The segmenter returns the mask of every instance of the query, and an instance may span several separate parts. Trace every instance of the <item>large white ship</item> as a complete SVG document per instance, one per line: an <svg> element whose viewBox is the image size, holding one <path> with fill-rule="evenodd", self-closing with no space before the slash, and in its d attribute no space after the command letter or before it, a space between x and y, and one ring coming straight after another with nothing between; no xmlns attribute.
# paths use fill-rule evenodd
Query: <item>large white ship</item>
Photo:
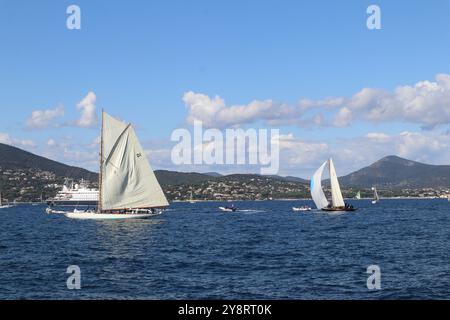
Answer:
<svg viewBox="0 0 450 320"><path fill-rule="evenodd" d="M86 181L82 180L79 184L72 181L66 181L61 191L60 190L54 198L47 199L47 204L51 206L96 206L99 199L99 193L98 189L88 188Z"/></svg>

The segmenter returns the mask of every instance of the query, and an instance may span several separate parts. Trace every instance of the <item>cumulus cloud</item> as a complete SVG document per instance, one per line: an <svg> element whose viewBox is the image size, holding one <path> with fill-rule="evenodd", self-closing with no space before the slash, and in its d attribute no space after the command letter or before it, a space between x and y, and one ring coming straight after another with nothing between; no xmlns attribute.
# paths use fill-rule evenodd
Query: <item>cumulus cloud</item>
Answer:
<svg viewBox="0 0 450 320"><path fill-rule="evenodd" d="M383 142L384 141L388 141L390 138L390 136L384 133L371 132L373 133L368 133L365 137L371 140Z"/></svg>
<svg viewBox="0 0 450 320"><path fill-rule="evenodd" d="M49 138L45 144L40 145L37 151L38 154L50 159L94 171L98 171L99 163L98 152L89 148L87 143L81 143L76 139L70 136L65 136L57 138Z"/></svg>
<svg viewBox="0 0 450 320"><path fill-rule="evenodd" d="M398 87L392 92L381 90L366 88L356 94L341 107L335 119L339 123L349 125L353 117L375 122L392 121L402 121L420 124L425 129L431 129L441 124L450 124L450 75L446 74L438 74L435 81L421 81L412 86L407 85ZM348 121L339 122L339 120L343 113Z"/></svg>
<svg viewBox="0 0 450 320"><path fill-rule="evenodd" d="M211 127L220 128L238 126L264 120L269 126L290 125L298 125L302 126L321 125L325 125L325 119L322 114L315 114L305 118L310 110L321 110L332 109L342 105L344 98L333 97L315 101L307 99L302 99L294 104L282 103L271 100L254 100L247 104L233 105L227 106L224 99L217 95L213 98L201 93L197 93L190 91L184 94L183 99L188 113L186 121L191 125L196 121L201 121L205 127Z"/></svg>
<svg viewBox="0 0 450 320"><path fill-rule="evenodd" d="M1 133L0 131L0 143L1 143L18 147L22 148L31 149L36 147L36 143L32 140L26 139L19 139L13 138L7 133Z"/></svg>
<svg viewBox="0 0 450 320"><path fill-rule="evenodd" d="M77 104L77 109L81 114L79 119L75 123L76 126L84 128L95 127L98 123L98 117L96 111L96 97L95 93L91 91Z"/></svg>
<svg viewBox="0 0 450 320"><path fill-rule="evenodd" d="M26 121L26 129L44 129L50 126L55 126L56 124L55 120L60 117L64 116L64 107L61 105L53 109L41 110L37 110L33 111L30 117Z"/></svg>
<svg viewBox="0 0 450 320"><path fill-rule="evenodd" d="M413 85L402 85L390 91L373 88L364 88L350 97L334 97L321 100L300 99L297 103L293 104L275 102L271 100L255 100L247 104L227 106L224 99L218 96L213 98L201 93L187 92L182 96L188 112L187 122L191 124L196 120L202 121L205 126L221 128L228 126L234 126L252 123L258 121L264 121L270 126L289 125L295 125L303 127L323 126L346 127L351 125L357 120L362 120L370 122L378 122L399 121L419 124L425 129L430 129L442 124L450 124L450 74L437 74L435 81L420 81Z"/></svg>
<svg viewBox="0 0 450 320"><path fill-rule="evenodd" d="M309 179L320 164L331 156L334 160L339 175L344 175L366 166L388 155L395 155L416 161L434 164L450 164L450 135L428 131L422 132L414 132L406 131L399 134L391 135L380 132L372 132L360 137L352 138L338 138L327 143L317 140L308 141L300 138L291 133L279 135L280 151L280 174L299 176Z"/></svg>

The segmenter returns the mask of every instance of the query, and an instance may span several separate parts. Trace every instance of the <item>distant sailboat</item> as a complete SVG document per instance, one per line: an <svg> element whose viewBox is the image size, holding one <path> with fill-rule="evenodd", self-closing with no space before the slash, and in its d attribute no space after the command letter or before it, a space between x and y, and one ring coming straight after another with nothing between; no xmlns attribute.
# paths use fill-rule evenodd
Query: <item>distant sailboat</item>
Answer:
<svg viewBox="0 0 450 320"><path fill-rule="evenodd" d="M345 204L343 198L332 159L330 158L328 161L324 162L314 174L311 180L310 188L312 198L317 208L326 211L352 211L357 210L351 206L347 205L349 204ZM328 164L331 186L331 202L328 201L322 189L321 183L323 171Z"/></svg>
<svg viewBox="0 0 450 320"><path fill-rule="evenodd" d="M2 195L0 191L0 209L4 209L12 207L12 206L8 204L9 205L3 205L2 202Z"/></svg>
<svg viewBox="0 0 450 320"><path fill-rule="evenodd" d="M68 218L83 219L126 219L147 218L161 213L161 209L165 208L169 205L163 192L148 161L144 151L138 140L132 125L124 123L103 112L102 117L100 170L99 181L100 189L97 210L76 210L64 213Z"/></svg>
<svg viewBox="0 0 450 320"><path fill-rule="evenodd" d="M190 193L190 197L189 202L190 204L194 204L195 202L193 198L193 193L191 189Z"/></svg>
<svg viewBox="0 0 450 320"><path fill-rule="evenodd" d="M372 202L372 204L377 204L375 203L379 202L379 198L376 187L372 187L372 189L374 192L374 196Z"/></svg>
<svg viewBox="0 0 450 320"><path fill-rule="evenodd" d="M360 191L358 191L355 197L355 199L359 199L357 200L361 199L361 196Z"/></svg>

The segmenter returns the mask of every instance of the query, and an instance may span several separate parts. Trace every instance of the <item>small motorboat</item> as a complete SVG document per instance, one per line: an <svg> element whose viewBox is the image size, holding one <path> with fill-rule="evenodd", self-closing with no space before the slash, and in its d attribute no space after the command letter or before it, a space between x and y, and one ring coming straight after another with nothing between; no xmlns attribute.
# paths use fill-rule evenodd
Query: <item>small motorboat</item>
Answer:
<svg viewBox="0 0 450 320"><path fill-rule="evenodd" d="M52 209L51 207L47 207L45 211L48 214L65 214L66 212L67 211L63 211Z"/></svg>
<svg viewBox="0 0 450 320"><path fill-rule="evenodd" d="M238 209L237 208L233 206L229 207L227 206L225 207L219 207L220 210L226 212L234 212Z"/></svg>
<svg viewBox="0 0 450 320"><path fill-rule="evenodd" d="M310 211L312 210L311 207L307 206L303 206L299 207L292 207L292 210L295 211Z"/></svg>

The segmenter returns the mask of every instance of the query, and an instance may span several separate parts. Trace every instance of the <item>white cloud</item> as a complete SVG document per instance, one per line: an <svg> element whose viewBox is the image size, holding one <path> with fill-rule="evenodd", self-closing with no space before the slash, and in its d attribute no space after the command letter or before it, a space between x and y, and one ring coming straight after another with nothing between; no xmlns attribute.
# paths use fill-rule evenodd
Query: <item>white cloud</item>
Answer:
<svg viewBox="0 0 450 320"><path fill-rule="evenodd" d="M397 87L392 92L374 88L364 88L349 98L345 97L336 97L319 100L301 99L295 104L280 103L269 100L255 100L247 104L227 106L222 98L218 96L212 98L204 94L190 91L184 94L183 99L188 112L187 122L191 124L196 120L202 121L205 127L214 127L221 128L246 124L258 121L264 121L270 126L291 125L297 125L302 127L323 126L348 127L355 121L360 120L372 122L400 121L419 124L427 130L441 124L450 124L450 74L437 74L435 81L420 81L413 85L405 85Z"/></svg>
<svg viewBox="0 0 450 320"><path fill-rule="evenodd" d="M90 148L99 148L101 141L101 137L100 135L98 136L94 139L92 141L88 146Z"/></svg>
<svg viewBox="0 0 450 320"><path fill-rule="evenodd" d="M339 118L344 111L347 119L357 118L375 122L396 121L401 121L420 124L424 129L431 129L438 125L450 123L450 75L446 74L437 74L435 82L425 81L421 81L412 86L407 85L398 87L392 92L381 90L366 88L357 93L342 106L335 119L339 123ZM346 125L349 125L351 121L347 121Z"/></svg>
<svg viewBox="0 0 450 320"><path fill-rule="evenodd" d="M339 176L344 175L366 166L388 155L397 155L411 160L433 164L450 164L450 135L427 131L425 132L405 132L395 135L390 135L379 132L373 132L361 137L353 138L337 139L326 143L319 141L309 141L296 137L292 133L279 136L280 146L280 174L300 176L308 179L320 165L324 161L330 157L334 159Z"/></svg>
<svg viewBox="0 0 450 320"><path fill-rule="evenodd" d="M91 90L77 105L77 110L81 111L81 116L75 123L76 126L84 128L95 127L98 123L98 119L96 111L96 95Z"/></svg>
<svg viewBox="0 0 450 320"><path fill-rule="evenodd" d="M6 133L0 133L0 143L11 145L12 143L12 141L10 135Z"/></svg>
<svg viewBox="0 0 450 320"><path fill-rule="evenodd" d="M196 121L202 121L204 127L213 127L222 128L228 126L240 125L260 120L267 120L286 119L294 113L301 112L300 108L296 109L286 104L279 104L269 100L260 101L256 100L244 105L238 105L226 106L225 101L218 96L211 98L204 94L189 91L183 95L183 100L188 110L187 123L192 124Z"/></svg>
<svg viewBox="0 0 450 320"><path fill-rule="evenodd" d="M38 153L44 157L70 165L85 168L92 171L98 171L99 164L98 151L94 151L90 149L87 143L83 144L70 136L65 136L57 139L53 138L48 139L46 143L39 147Z"/></svg>
<svg viewBox="0 0 450 320"><path fill-rule="evenodd" d="M36 110L32 112L31 117L26 120L26 129L44 129L50 126L55 126L55 119L64 116L64 108L61 104L54 109L40 110Z"/></svg>
<svg viewBox="0 0 450 320"><path fill-rule="evenodd" d="M390 138L390 136L384 133L379 133L373 132L375 133L368 133L365 137L371 140L374 140L380 142L388 141Z"/></svg>
<svg viewBox="0 0 450 320"><path fill-rule="evenodd" d="M352 113L350 109L346 107L344 107L340 109L336 116L334 120L334 125L337 127L345 127L349 125L351 123L352 119Z"/></svg>
<svg viewBox="0 0 450 320"><path fill-rule="evenodd" d="M36 143L32 140L26 139L17 139L13 138L7 133L1 133L0 131L0 143L1 143L27 149L32 149L36 147Z"/></svg>

